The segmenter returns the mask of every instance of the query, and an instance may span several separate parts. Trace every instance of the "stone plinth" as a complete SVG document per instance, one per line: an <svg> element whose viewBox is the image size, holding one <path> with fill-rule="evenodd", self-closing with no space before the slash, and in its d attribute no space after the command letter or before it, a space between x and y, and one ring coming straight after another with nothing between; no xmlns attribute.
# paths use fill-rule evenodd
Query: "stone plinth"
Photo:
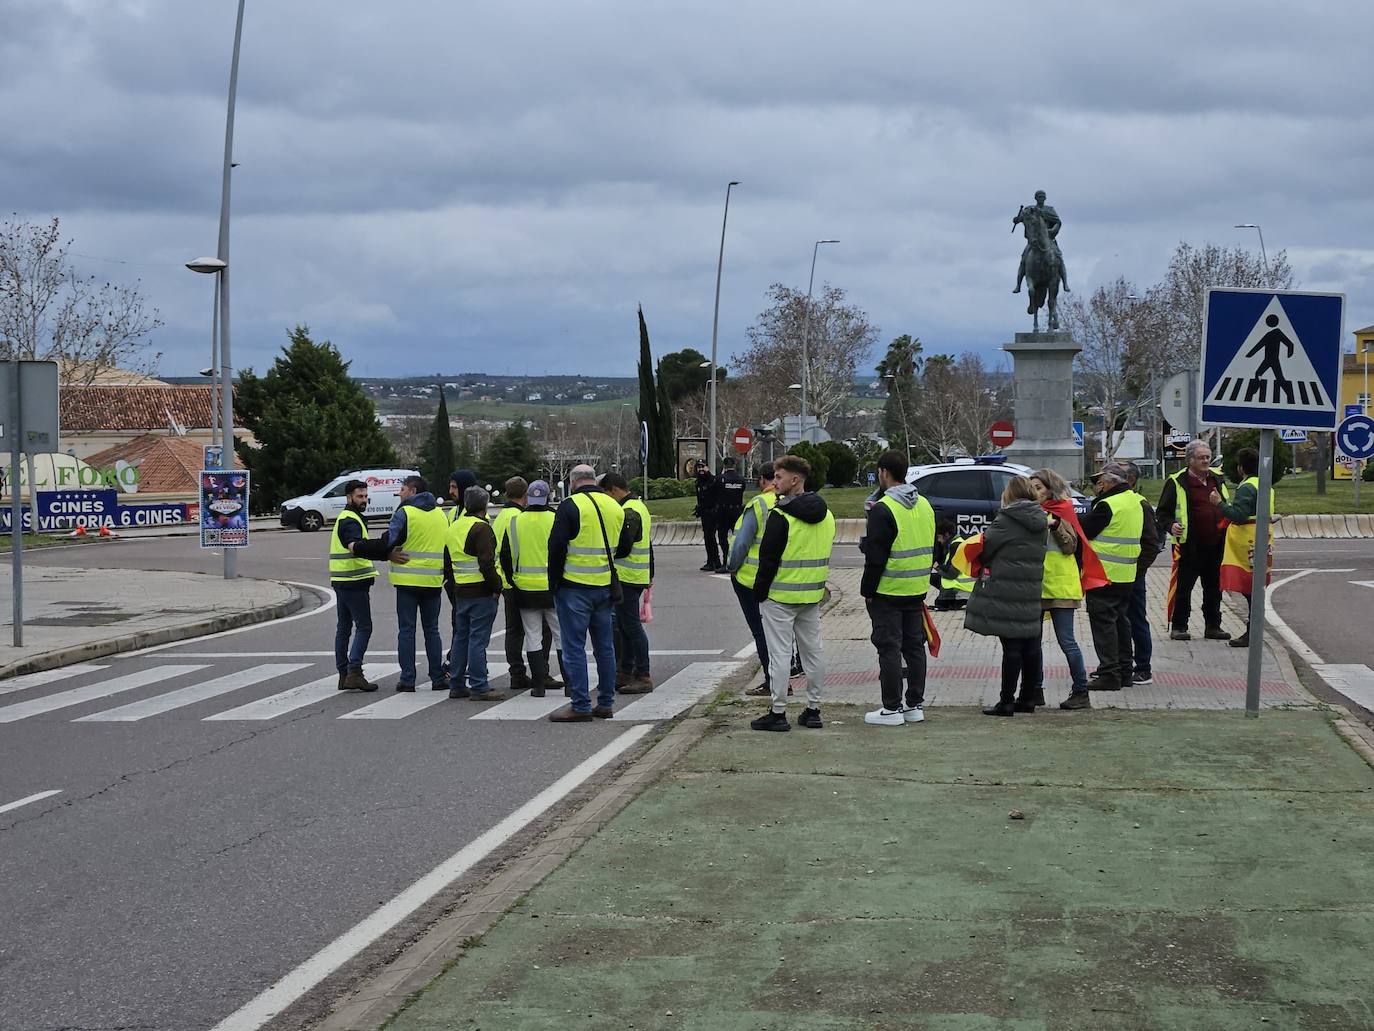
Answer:
<svg viewBox="0 0 1374 1031"><path fill-rule="evenodd" d="M1072 434L1073 410L1073 360L1082 349L1066 331L1015 333L1013 342L1004 345L1004 349L1013 356L1014 414L1017 441L1005 450L1010 460L1035 468L1047 467L1072 480L1082 479L1084 450L1076 445Z"/></svg>

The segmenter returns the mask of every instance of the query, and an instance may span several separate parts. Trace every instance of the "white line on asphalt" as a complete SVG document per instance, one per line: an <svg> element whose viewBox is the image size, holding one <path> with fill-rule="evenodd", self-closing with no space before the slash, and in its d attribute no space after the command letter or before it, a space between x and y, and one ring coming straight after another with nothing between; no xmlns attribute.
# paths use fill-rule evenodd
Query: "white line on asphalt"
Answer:
<svg viewBox="0 0 1374 1031"><path fill-rule="evenodd" d="M338 690L338 673L334 672L318 679L277 694L219 713L205 717L205 721L268 720L292 711L336 697L356 696L355 692ZM371 673L375 680L399 672L399 666L392 664L374 664Z"/></svg>
<svg viewBox="0 0 1374 1031"><path fill-rule="evenodd" d="M311 610L281 617L277 619L247 625L197 637L196 641L208 641L251 631L274 627L300 619L314 617L333 609L337 603L333 593L318 585L294 581L280 580L279 582L299 587L322 594L325 598L321 605ZM168 649L184 646L185 641L157 645L121 654L120 658L129 658L158 652Z"/></svg>
<svg viewBox="0 0 1374 1031"><path fill-rule="evenodd" d="M1318 570L1308 569L1293 574L1269 585L1266 589L1266 621L1304 661L1313 666L1323 663L1321 657L1302 640L1300 636L1282 619L1273 603L1273 596L1278 587L1315 572L1328 572L1328 570Z"/></svg>
<svg viewBox="0 0 1374 1031"><path fill-rule="evenodd" d="M644 724L626 731L443 862L384 905L215 1026L211 1031L256 1031L387 932L418 910L422 905L524 828L648 734L650 726Z"/></svg>
<svg viewBox="0 0 1374 1031"><path fill-rule="evenodd" d="M661 684L651 693L638 698L621 709L617 709L612 719L629 721L669 719L718 689L721 682L741 666L739 662L701 662L690 664Z"/></svg>
<svg viewBox="0 0 1374 1031"><path fill-rule="evenodd" d="M731 657L737 660L747 659L753 657L757 657L756 645L752 641L742 648Z"/></svg>
<svg viewBox="0 0 1374 1031"><path fill-rule="evenodd" d="M9 705L0 709L0 723L8 723L117 694L207 668L202 664L153 666L111 679L98 681L92 684L47 696Z"/></svg>
<svg viewBox="0 0 1374 1031"><path fill-rule="evenodd" d="M63 789L55 789L36 793L0 806L0 813L4 813L61 793Z"/></svg>
<svg viewBox="0 0 1374 1031"><path fill-rule="evenodd" d="M496 720L529 721L541 719L568 702L561 689L549 692L543 697L533 697L527 692L521 692L506 701L478 712L469 718L476 720Z"/></svg>
<svg viewBox="0 0 1374 1031"><path fill-rule="evenodd" d="M86 673L96 672L109 667L99 664L75 664L59 668L35 672L10 678L0 683L0 696L19 692L34 687L56 682Z"/></svg>
<svg viewBox="0 0 1374 1031"><path fill-rule="evenodd" d="M72 722L133 722L212 698L310 667L309 663L280 663L260 665L159 695L79 718Z"/></svg>
<svg viewBox="0 0 1374 1031"><path fill-rule="evenodd" d="M448 690L435 691L426 685L419 685L414 693L398 693L369 705L349 712L338 718L343 719L378 720L395 720L404 718L449 700ZM489 668L489 678L493 680L507 672L506 663L490 663Z"/></svg>
<svg viewBox="0 0 1374 1031"><path fill-rule="evenodd" d="M721 649L688 649L684 650L664 649L662 650L652 650L648 653L652 656L717 656L721 654ZM504 650L490 649L488 655L504 655ZM590 657L595 653L589 648L585 652Z"/></svg>

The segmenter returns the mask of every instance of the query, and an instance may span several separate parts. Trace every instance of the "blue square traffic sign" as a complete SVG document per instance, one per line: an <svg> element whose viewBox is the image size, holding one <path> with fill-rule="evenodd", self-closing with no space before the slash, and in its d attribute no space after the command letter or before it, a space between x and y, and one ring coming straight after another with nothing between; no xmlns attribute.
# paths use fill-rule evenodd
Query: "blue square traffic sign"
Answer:
<svg viewBox="0 0 1374 1031"><path fill-rule="evenodd" d="M1333 431L1337 424L1344 295L1308 292L1210 288L1206 297L1202 359L1202 381L1199 393L1201 421L1208 425L1271 428L1293 428Z"/></svg>

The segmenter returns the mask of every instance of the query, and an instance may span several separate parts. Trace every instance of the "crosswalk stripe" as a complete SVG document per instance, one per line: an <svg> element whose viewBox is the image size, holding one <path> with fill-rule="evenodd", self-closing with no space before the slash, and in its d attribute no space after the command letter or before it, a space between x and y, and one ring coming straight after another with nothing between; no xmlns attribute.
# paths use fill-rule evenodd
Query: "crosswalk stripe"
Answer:
<svg viewBox="0 0 1374 1031"><path fill-rule="evenodd" d="M613 720L657 720L671 718L717 689L721 682L741 667L739 662L699 662L690 664L661 684L657 685L652 693L640 697L615 713Z"/></svg>
<svg viewBox="0 0 1374 1031"><path fill-rule="evenodd" d="M434 691L426 685L419 685L414 693L398 693L343 715L339 719L352 719L391 720L402 719L436 705L449 700L448 691ZM494 680L508 670L505 663L490 663L489 668L489 679Z"/></svg>
<svg viewBox="0 0 1374 1031"><path fill-rule="evenodd" d="M133 722L228 693L249 686L310 667L310 663L276 663L256 666L150 698L78 718L75 722Z"/></svg>
<svg viewBox="0 0 1374 1031"><path fill-rule="evenodd" d="M78 688L0 708L0 723L8 723L106 697L170 679L206 668L203 664L187 664L149 667L123 676L101 681Z"/></svg>
<svg viewBox="0 0 1374 1031"><path fill-rule="evenodd" d="M0 696L19 692L34 687L62 681L85 673L95 672L108 668L104 665L94 664L76 664L60 668L41 671L10 678L0 683Z"/></svg>
<svg viewBox="0 0 1374 1031"><path fill-rule="evenodd" d="M338 673L333 673L274 695L205 717L205 721L269 720L289 712L336 697L345 696L354 696L355 692L342 692L338 690ZM392 664L382 664L372 663L368 673L374 680L399 672L399 666Z"/></svg>
<svg viewBox="0 0 1374 1031"><path fill-rule="evenodd" d="M545 698L533 697L527 692L523 692L506 701L477 713L470 718L474 720L514 720L529 721L541 719L567 702L562 689L547 692Z"/></svg>

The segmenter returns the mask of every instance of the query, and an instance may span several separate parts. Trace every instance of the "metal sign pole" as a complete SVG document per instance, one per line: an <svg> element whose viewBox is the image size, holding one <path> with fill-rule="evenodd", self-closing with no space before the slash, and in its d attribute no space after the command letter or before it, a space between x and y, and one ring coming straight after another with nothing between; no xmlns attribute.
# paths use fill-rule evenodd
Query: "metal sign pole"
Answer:
<svg viewBox="0 0 1374 1031"><path fill-rule="evenodd" d="M1252 568L1251 600L1246 695L1246 718L1258 718L1259 707L1266 605L1266 584L1268 580L1271 506L1271 491L1273 480L1273 451L1274 429L1262 429L1260 433L1259 476L1259 491L1255 519L1256 530Z"/></svg>
<svg viewBox="0 0 1374 1031"><path fill-rule="evenodd" d="M10 391L10 425L6 428L10 436L11 463L12 577L13 647L23 647L22 530L22 509L20 495L21 466L20 459L22 416L21 408L22 398L18 353L15 347L12 363L12 379Z"/></svg>

